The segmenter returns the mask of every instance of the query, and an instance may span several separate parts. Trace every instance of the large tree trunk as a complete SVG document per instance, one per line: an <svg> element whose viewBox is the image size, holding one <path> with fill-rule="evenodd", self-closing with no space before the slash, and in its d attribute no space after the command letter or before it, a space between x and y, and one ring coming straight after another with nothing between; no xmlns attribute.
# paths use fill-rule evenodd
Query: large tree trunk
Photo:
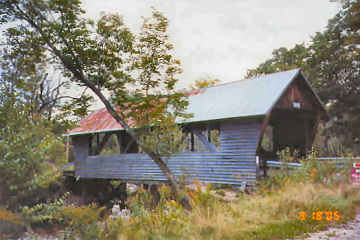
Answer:
<svg viewBox="0 0 360 240"><path fill-rule="evenodd" d="M118 114L110 103L98 89L90 83L83 82L88 85L99 98L103 103L108 111L112 116L123 128L134 140L151 159L156 163L163 173L169 182L171 188L177 199L180 199L181 204L187 209L191 209L190 203L186 195L180 197L180 189L178 184L172 172L164 162L160 156L147 147L143 145L138 138L135 133L123 119Z"/></svg>
<svg viewBox="0 0 360 240"><path fill-rule="evenodd" d="M145 146L143 146L133 130L131 130L127 123L121 118L114 108L102 93L100 89L94 84L83 74L83 70L73 65L65 56L50 40L49 36L44 32L42 28L38 25L24 12L19 8L16 9L23 15L25 20L33 27L43 36L44 40L55 56L57 56L62 63L64 67L70 71L77 80L93 91L105 106L108 111L112 116L123 128L136 142L143 150L159 167L169 182L171 188L177 199L181 199L180 200L182 204L185 208L191 209L191 206L187 197L184 195L181 197L179 185L177 183L174 176L171 171L164 162L159 155L155 153L150 149ZM66 39L62 39L64 40L66 45ZM74 60L76 57L74 54Z"/></svg>

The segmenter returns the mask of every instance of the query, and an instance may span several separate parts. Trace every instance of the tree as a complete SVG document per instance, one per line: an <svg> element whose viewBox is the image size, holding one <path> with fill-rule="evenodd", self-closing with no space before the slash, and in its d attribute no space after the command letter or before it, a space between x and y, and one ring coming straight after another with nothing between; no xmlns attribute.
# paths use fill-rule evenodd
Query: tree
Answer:
<svg viewBox="0 0 360 240"><path fill-rule="evenodd" d="M174 86L177 81L175 76L179 71L177 67L180 63L175 60L169 52L173 47L168 43L166 32L168 23L165 17L160 13L154 10L153 15L154 22L147 24L146 20L140 36L133 35L124 24L122 18L116 14L105 15L96 23L83 17L84 11L79 0L64 1L60 0L0 0L0 21L4 24L13 23L16 27L11 27L6 31L7 39L7 45L14 54L21 52L27 61L51 65L61 70L62 75L73 83L89 88L98 98L114 118L123 128L138 144L146 154L150 156L166 176L175 195L179 197L179 187L174 176L162 159L160 155L142 143L138 135L127 123L131 117L136 117L136 113L152 112L149 116L152 121L164 113L168 114L167 121L182 117L187 103L183 95L176 92ZM26 52L20 47L25 43L31 46L30 51ZM186 207L190 207L188 200L185 196L182 200ZM111 93L111 100L105 96L104 91ZM116 111L115 104L119 106L122 111ZM140 72L139 78L135 76ZM156 50L161 50L159 54ZM168 111L171 107L172 111Z"/></svg>
<svg viewBox="0 0 360 240"><path fill-rule="evenodd" d="M60 134L64 134L67 127L74 126L75 120L65 119L72 113L78 117L82 117L86 114L86 110L89 104L83 99L90 100L90 97L83 94L79 97L66 96L59 93L60 91L68 86L68 82L59 80L57 81L51 79L55 74L51 75L47 72L45 64L41 63L36 64L36 62L28 59L21 53L15 53L8 48L0 50L0 69L2 70L0 74L1 79L0 84L0 90L2 93L0 99L0 104L4 104L12 97L16 98L17 104L27 105L28 111L28 118L35 121L40 118L48 119L48 123L53 125L53 130ZM20 45L23 52L28 52L32 47L29 43L25 42Z"/></svg>
<svg viewBox="0 0 360 240"><path fill-rule="evenodd" d="M33 112L37 105L33 100L34 95L32 91L35 87L30 79L19 73L20 69L13 67L7 64L3 64L0 79L0 90L1 94L0 103L0 180L1 184L0 189L0 204L9 206L11 208L17 208L22 204L31 204L48 196L47 191L50 186L57 186L60 175L57 166L65 163L64 145L60 138L56 137L52 131L52 124L38 112Z"/></svg>
<svg viewBox="0 0 360 240"><path fill-rule="evenodd" d="M253 69L249 69L246 77L248 78L264 74L274 73L274 72L290 70L299 67L306 68L306 62L310 56L310 52L303 42L302 44L296 44L294 48L290 49L283 47L276 49L272 52L272 58L267 60L263 63L261 63L258 67Z"/></svg>
<svg viewBox="0 0 360 240"><path fill-rule="evenodd" d="M358 32L360 29L360 1L358 0L354 1L351 2L346 5L349 6L348 15L348 20L347 18L349 29L350 31L354 33ZM359 44L360 42L358 37L355 37L355 39L353 39L353 42Z"/></svg>
<svg viewBox="0 0 360 240"><path fill-rule="evenodd" d="M314 34L310 43L298 45L290 49L282 48L278 49L273 52L273 57L261 64L257 68L248 70L248 76L253 76L261 74L286 70L294 68L301 68L310 81L320 97L327 106L332 119L323 132L324 138L326 143L335 135L345 147L351 149L355 154L360 152L359 140L360 130L360 118L358 117L360 112L360 82L357 80L360 73L360 50L356 42L360 35L356 27L354 15L351 11L355 10L360 1L344 1L342 8L334 18L330 19L325 30Z"/></svg>
<svg viewBox="0 0 360 240"><path fill-rule="evenodd" d="M195 80L195 82L193 84L189 85L189 87L191 90L195 90L200 88L204 88L212 86L214 86L219 83L221 82L221 80L217 78L213 78L209 76L205 76Z"/></svg>

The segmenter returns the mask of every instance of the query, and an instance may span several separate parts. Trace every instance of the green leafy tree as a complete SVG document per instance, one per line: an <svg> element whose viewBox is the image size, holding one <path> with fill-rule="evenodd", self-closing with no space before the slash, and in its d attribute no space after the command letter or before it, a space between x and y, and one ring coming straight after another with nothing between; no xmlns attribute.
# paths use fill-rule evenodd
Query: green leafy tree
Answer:
<svg viewBox="0 0 360 240"><path fill-rule="evenodd" d="M26 103L21 94L14 90L9 94L2 90L2 97L0 105L0 180L1 184L0 191L0 203L8 206L14 208L18 207L22 204L32 204L37 201L47 197L47 189L51 186L55 186L58 181L60 174L58 166L65 163L64 145L61 139L57 138L52 131L51 126L45 121L32 115L32 105ZM4 71L1 80L4 80Z"/></svg>
<svg viewBox="0 0 360 240"><path fill-rule="evenodd" d="M63 77L71 82L90 89L104 105L113 117L138 144L146 154L150 156L162 171L170 183L174 194L180 196L179 187L174 176L163 160L161 155L141 142L139 134L129 127L128 121L132 118L136 120L141 120L136 113L143 113L150 124L156 120L157 124L163 120L159 116L165 115L165 120L174 122L178 117L184 117L183 113L187 103L183 95L175 91L174 86L177 80L174 76L179 72L179 62L174 60L170 52L172 46L168 44L166 33L168 23L165 17L154 9L153 14L154 23L150 23L146 19L140 36L136 36L125 26L121 17L116 14L105 15L96 23L83 17L84 11L79 0L62 1L58 0L21 0L17 1L9 0L0 0L0 21L5 24L11 23L15 27L9 27L6 32L7 40L6 45L16 57L19 52L23 55L25 60L32 63L50 65L60 69ZM22 51L22 46L25 43L30 46L29 51ZM182 200L186 206L190 206L185 196ZM107 98L104 92L109 92L111 97ZM122 110L117 111L115 104ZM140 121L139 125L143 127L144 123Z"/></svg>
<svg viewBox="0 0 360 240"><path fill-rule="evenodd" d="M358 44L355 44L356 39L360 36L354 25L357 18L352 17L357 16L352 13L360 1L344 1L342 8L334 18L330 19L326 28L323 32L316 33L309 44L302 44L290 49L282 48L278 49L273 52L273 57L261 64L257 68L248 70L248 77L296 68L301 68L323 101L327 106L332 119L325 127L323 133L325 143L335 136L340 142L345 147L352 150L355 154L360 152L360 118L358 117L360 112L360 82L357 80L360 73L360 49Z"/></svg>
<svg viewBox="0 0 360 240"><path fill-rule="evenodd" d="M303 42L302 44L297 44L294 48L290 49L283 47L277 49L272 52L272 58L267 60L263 63L261 63L258 67L253 69L249 69L246 77L248 78L264 74L274 73L274 72L290 70L299 67L306 68L306 62L310 56L310 52Z"/></svg>
<svg viewBox="0 0 360 240"><path fill-rule="evenodd" d="M65 163L64 145L61 138L54 136L54 127L56 122L60 126L64 125L60 122L54 121L50 119L52 114L49 111L57 101L56 96L42 94L47 91L43 89L43 81L46 76L42 70L30 65L25 66L21 55L17 58L9 58L11 52L2 51L0 62L1 69L0 78L0 90L1 94L0 101L0 180L1 184L0 191L0 204L4 204L14 208L22 204L32 204L37 201L50 196L47 192L50 187L58 188L60 175L59 166ZM51 102L52 106L45 111L44 107Z"/></svg>

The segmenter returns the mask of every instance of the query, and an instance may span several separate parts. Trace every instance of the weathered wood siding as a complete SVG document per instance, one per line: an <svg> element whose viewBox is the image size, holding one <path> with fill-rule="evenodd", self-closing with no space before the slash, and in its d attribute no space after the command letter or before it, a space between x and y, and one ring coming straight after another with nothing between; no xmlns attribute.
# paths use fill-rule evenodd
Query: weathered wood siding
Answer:
<svg viewBox="0 0 360 240"><path fill-rule="evenodd" d="M185 176L188 181L197 179L203 182L234 184L240 184L243 182L253 182L256 178L256 147L260 132L260 124L244 124L240 125L235 120L222 123L220 127L221 152L211 153L184 153L178 154L164 160L175 175L176 177ZM166 179L157 165L153 162L151 158L144 154L120 154L116 155L87 156L85 164L77 165L74 176L82 178L95 178L118 179L126 181L166 181Z"/></svg>
<svg viewBox="0 0 360 240"><path fill-rule="evenodd" d="M75 159L75 169L80 169L86 167L86 160L89 154L89 147L90 135L76 135L78 136L73 136L72 139L73 150Z"/></svg>
<svg viewBox="0 0 360 240"><path fill-rule="evenodd" d="M189 181L197 179L200 181L218 183L240 184L244 181L255 181L256 170L253 166L253 161L239 161L239 156L235 154L209 153L183 153L173 156L168 159L164 159L176 177L185 176ZM166 179L156 164L146 154L120 154L118 155L112 155L90 156L86 159L86 164L76 168L75 176L82 178L95 178L118 179L126 181L166 181Z"/></svg>
<svg viewBox="0 0 360 240"><path fill-rule="evenodd" d="M234 159L238 164L237 168L241 168L244 174L248 173L249 176L255 172L254 181L258 172L258 166L256 160L256 153L261 130L261 120L256 122L254 121L245 122L241 120L223 121L220 125L220 151L225 154L233 154L237 156ZM234 168L234 171L238 170Z"/></svg>

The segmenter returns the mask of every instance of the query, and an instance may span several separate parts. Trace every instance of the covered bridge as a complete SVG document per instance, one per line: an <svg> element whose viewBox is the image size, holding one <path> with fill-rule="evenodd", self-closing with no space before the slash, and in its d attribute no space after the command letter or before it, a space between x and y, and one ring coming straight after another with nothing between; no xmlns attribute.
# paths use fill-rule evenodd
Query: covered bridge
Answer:
<svg viewBox="0 0 360 240"><path fill-rule="evenodd" d="M203 182L235 184L241 184L245 182L252 182L265 172L266 160L277 158L276 152L287 147L298 150L301 155L311 148L319 121L327 119L327 114L320 100L300 70L296 69L253 78L222 84L198 90L192 93L189 99L188 113L193 113L193 117L183 124L183 128L189 135L187 152L180 153L164 160L177 177L184 175L190 180L197 179ZM106 109L100 109L90 114L80 122L78 127L67 133L71 138L75 159L74 163L75 167L74 172L75 177L90 178L116 179L126 182L137 182L144 183L166 181L166 179L156 164L147 155L139 153L136 145L122 128L111 116ZM104 145L111 135L116 135L121 154L109 155L99 155ZM219 135L217 144L212 140L211 134L215 130ZM202 150L195 149L195 140L202 145Z"/></svg>

